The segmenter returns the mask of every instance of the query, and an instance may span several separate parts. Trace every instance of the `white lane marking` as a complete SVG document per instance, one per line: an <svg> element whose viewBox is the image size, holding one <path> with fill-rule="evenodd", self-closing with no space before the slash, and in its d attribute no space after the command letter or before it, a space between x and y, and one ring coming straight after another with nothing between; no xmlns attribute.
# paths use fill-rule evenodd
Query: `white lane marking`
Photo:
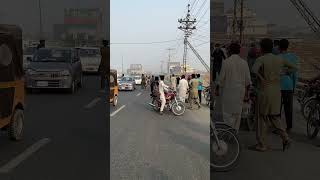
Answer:
<svg viewBox="0 0 320 180"><path fill-rule="evenodd" d="M8 173L15 168L21 163L29 157L51 141L49 138L45 138L40 140L28 148L22 153L20 154L16 157L0 168L0 173Z"/></svg>
<svg viewBox="0 0 320 180"><path fill-rule="evenodd" d="M136 95L136 96L140 96L142 93L141 92Z"/></svg>
<svg viewBox="0 0 320 180"><path fill-rule="evenodd" d="M102 98L98 97L94 99L93 99L90 103L85 106L86 109L89 109L95 106L101 99Z"/></svg>
<svg viewBox="0 0 320 180"><path fill-rule="evenodd" d="M122 106L111 114L110 113L110 117L113 117L114 116L124 108L125 108L125 105Z"/></svg>

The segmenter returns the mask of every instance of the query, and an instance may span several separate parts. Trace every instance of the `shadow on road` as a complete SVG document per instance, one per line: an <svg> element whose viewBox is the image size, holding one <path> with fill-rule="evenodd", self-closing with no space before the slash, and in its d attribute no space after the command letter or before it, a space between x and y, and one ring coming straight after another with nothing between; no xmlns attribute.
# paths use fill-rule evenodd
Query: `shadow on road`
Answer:
<svg viewBox="0 0 320 180"><path fill-rule="evenodd" d="M170 139L177 144L181 145L185 147L193 152L200 155L205 159L210 160L210 142L208 143L204 143L197 139L192 138L194 137L187 136L173 132L168 130L164 130L163 132L167 133Z"/></svg>

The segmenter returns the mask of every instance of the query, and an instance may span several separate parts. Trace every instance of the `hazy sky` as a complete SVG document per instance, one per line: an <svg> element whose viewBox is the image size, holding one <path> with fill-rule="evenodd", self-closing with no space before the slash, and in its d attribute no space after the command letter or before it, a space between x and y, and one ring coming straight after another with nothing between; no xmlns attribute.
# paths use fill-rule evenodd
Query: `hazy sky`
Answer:
<svg viewBox="0 0 320 180"><path fill-rule="evenodd" d="M128 44L111 44L111 67L121 70L121 60L123 55L124 63L124 71L128 68L130 64L138 63L143 65L144 69L148 71L159 72L161 71L161 61L165 61L163 68L166 71L168 56L168 48L176 48L171 54L175 53L172 57L172 61L178 61L182 63L183 46L182 33L177 28L179 25L177 20L183 16L186 11L186 7L189 1L190 0L111 0L111 43L124 43L155 42L179 39L179 41L159 44ZM195 46L209 41L209 23L205 24L209 19L210 13L209 8L210 0L199 0L196 6L195 4L193 15L198 13L198 20L203 16L198 25L200 29L195 35L195 40L191 42ZM209 43L208 43L196 48L205 61L209 63ZM203 66L193 54L190 50L187 63L196 68L204 70ZM204 7L200 10L201 4L204 3ZM191 4L195 0L191 0ZM205 13L208 8L207 14Z"/></svg>
<svg viewBox="0 0 320 180"><path fill-rule="evenodd" d="M39 11L38 0L1 0L0 13L0 23L14 24L18 24L24 29L22 30L26 32L39 33ZM110 0L41 0L43 21L44 31L47 32L52 32L53 24L58 24L63 23L64 9L67 8L101 8L103 3Z"/></svg>
<svg viewBox="0 0 320 180"><path fill-rule="evenodd" d="M279 25L290 26L307 26L305 22L296 9L289 0L247 0L247 2L248 6L256 12L260 19L262 19L268 22L269 23L275 23ZM320 1L318 0L304 0L312 11L314 12L316 16L320 18ZM224 0L225 4L228 8L232 7L233 0Z"/></svg>

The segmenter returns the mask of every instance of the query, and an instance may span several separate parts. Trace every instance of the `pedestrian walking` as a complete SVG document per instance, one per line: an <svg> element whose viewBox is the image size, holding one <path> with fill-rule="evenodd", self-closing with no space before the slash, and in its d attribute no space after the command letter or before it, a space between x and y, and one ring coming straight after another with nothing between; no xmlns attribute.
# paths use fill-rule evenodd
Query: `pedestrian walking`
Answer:
<svg viewBox="0 0 320 180"><path fill-rule="evenodd" d="M160 110L160 114L163 115L163 111L166 103L165 93L165 89L166 90L170 87L168 86L164 83L164 75L160 75L159 89L161 104Z"/></svg>
<svg viewBox="0 0 320 180"><path fill-rule="evenodd" d="M198 93L199 101L200 105L202 102L202 98L203 84L203 80L201 79L201 75L199 74L197 74L198 84L199 82L198 87Z"/></svg>
<svg viewBox="0 0 320 180"><path fill-rule="evenodd" d="M108 46L108 42L107 40L103 40L102 43L102 47L100 49L101 57L100 66L99 64L100 80L100 84L101 92L105 92L104 91L106 85L105 80L106 74L107 76L107 71L109 70L107 66L107 58L108 48L107 50Z"/></svg>
<svg viewBox="0 0 320 180"><path fill-rule="evenodd" d="M173 73L170 80L171 82L171 88L175 91L176 91L177 83L176 78L174 74Z"/></svg>
<svg viewBox="0 0 320 180"><path fill-rule="evenodd" d="M190 88L189 91L189 97L190 109L193 109L193 105L196 104L198 105L198 109L199 108L201 107L199 102L198 91L198 79L196 79L196 75L194 74L192 74L191 78L192 78L189 83Z"/></svg>
<svg viewBox="0 0 320 180"><path fill-rule="evenodd" d="M185 78L185 75L183 75L182 74L181 79L178 86L178 92L179 90L178 94L181 101L185 103L186 97L187 97L187 93L189 88L188 82Z"/></svg>
<svg viewBox="0 0 320 180"><path fill-rule="evenodd" d="M155 79L153 75L152 75L150 80L150 84L151 94L153 93L153 88Z"/></svg>
<svg viewBox="0 0 320 180"><path fill-rule="evenodd" d="M278 132L282 139L283 145L283 152L290 147L291 141L285 129L281 126L280 113L281 99L280 76L280 72L283 67L287 67L289 71L290 70L297 68L285 60L276 55L272 54L273 47L273 43L271 39L265 39L261 40L260 44L261 48L262 56L258 58L256 62L253 67L253 72L257 74L258 80L258 86L257 109L257 132L256 134L257 144L249 148L254 150L263 152L268 150L267 148L266 139L268 127L270 123Z"/></svg>
<svg viewBox="0 0 320 180"><path fill-rule="evenodd" d="M281 82L281 86L282 106L284 109L287 128L287 133L291 130L293 126L292 122L293 110L293 96L295 88L297 83L298 77L297 71L291 72L285 67L282 69ZM287 39L282 39L279 44L280 54L279 56L281 57L289 63L295 65L297 68L298 66L299 61L296 55L290 52L288 52L289 42Z"/></svg>
<svg viewBox="0 0 320 180"><path fill-rule="evenodd" d="M250 73L248 65L246 61L240 57L240 45L237 43L232 43L229 48L229 54L232 55L223 62L221 71L217 85L216 90L217 96L219 96L220 88L222 88L222 94L221 98L222 106L222 114L224 121L231 125L238 133L240 127L241 121L241 115L244 103L244 100L248 98L248 90L251 84L251 80Z"/></svg>
<svg viewBox="0 0 320 180"><path fill-rule="evenodd" d="M144 74L142 74L141 81L141 89L145 89L146 85L146 78Z"/></svg>

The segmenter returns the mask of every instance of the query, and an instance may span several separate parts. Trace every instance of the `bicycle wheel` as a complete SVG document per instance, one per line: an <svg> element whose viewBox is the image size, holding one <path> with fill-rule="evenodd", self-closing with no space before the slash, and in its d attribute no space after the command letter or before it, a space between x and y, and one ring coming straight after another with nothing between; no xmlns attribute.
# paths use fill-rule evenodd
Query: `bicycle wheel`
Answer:
<svg viewBox="0 0 320 180"><path fill-rule="evenodd" d="M309 139L312 139L316 137L319 131L319 109L316 107L315 107L310 111L307 123L307 134Z"/></svg>
<svg viewBox="0 0 320 180"><path fill-rule="evenodd" d="M238 138L233 132L228 130L222 129L217 129L217 135L220 146L218 146L218 142L215 140L214 135L211 135L211 160L210 167L211 165L211 170L218 172L222 172L229 171L236 167L239 161L241 148Z"/></svg>

